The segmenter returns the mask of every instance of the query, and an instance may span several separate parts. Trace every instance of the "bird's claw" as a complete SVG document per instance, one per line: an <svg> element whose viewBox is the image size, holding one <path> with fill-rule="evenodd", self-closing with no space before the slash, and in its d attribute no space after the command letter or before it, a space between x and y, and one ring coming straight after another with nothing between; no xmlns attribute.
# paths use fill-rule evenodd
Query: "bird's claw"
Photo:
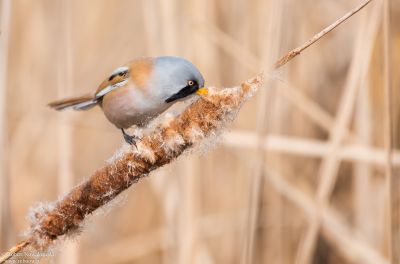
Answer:
<svg viewBox="0 0 400 264"><path fill-rule="evenodd" d="M122 130L124 139L126 143L128 143L130 145L135 146L136 149L137 147L136 142L141 139L138 136L132 135L127 134L124 130Z"/></svg>
<svg viewBox="0 0 400 264"><path fill-rule="evenodd" d="M137 149L136 141L140 139L140 138L135 136L131 136L127 134L124 134L124 138L127 143L136 147Z"/></svg>

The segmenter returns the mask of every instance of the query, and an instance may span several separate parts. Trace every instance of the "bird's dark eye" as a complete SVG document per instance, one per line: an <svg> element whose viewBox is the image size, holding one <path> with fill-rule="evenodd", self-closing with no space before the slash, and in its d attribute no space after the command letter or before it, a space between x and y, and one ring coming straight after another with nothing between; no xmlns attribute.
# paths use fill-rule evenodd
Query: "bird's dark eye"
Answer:
<svg viewBox="0 0 400 264"><path fill-rule="evenodd" d="M187 86L186 86L182 88L176 93L171 96L164 101L168 103L169 103L186 97L192 94L193 94L199 89L197 81L193 80L189 80L188 82L187 80Z"/></svg>

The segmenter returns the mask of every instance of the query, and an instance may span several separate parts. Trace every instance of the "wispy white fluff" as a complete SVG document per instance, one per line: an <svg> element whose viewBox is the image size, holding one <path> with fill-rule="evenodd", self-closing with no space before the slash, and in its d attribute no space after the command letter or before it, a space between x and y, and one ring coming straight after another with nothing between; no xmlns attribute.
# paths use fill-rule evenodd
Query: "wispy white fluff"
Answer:
<svg viewBox="0 0 400 264"><path fill-rule="evenodd" d="M152 149L141 142L138 142L137 145L137 149L132 152L139 154L148 161L152 163L154 163L156 160L155 151L154 153L153 149Z"/></svg>
<svg viewBox="0 0 400 264"><path fill-rule="evenodd" d="M168 152L175 150L176 147L181 145L185 144L185 142L183 138L180 134L176 133L174 135L166 139L163 143L162 147Z"/></svg>

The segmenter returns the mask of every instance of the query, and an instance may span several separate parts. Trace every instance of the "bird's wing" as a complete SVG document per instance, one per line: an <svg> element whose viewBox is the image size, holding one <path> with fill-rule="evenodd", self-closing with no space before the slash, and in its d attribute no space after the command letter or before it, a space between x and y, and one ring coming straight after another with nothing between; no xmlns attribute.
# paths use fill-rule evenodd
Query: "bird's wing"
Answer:
<svg viewBox="0 0 400 264"><path fill-rule="evenodd" d="M123 66L124 67L120 67L113 71L109 78L108 78L101 83L97 90L95 94L95 99L98 99L102 97L106 94L118 88L123 86L128 82L129 76L129 67Z"/></svg>

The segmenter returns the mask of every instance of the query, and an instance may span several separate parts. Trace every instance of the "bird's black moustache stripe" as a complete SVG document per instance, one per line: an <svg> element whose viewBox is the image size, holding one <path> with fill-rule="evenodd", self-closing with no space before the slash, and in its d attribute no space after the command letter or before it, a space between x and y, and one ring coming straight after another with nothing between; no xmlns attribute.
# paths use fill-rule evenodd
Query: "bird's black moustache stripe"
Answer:
<svg viewBox="0 0 400 264"><path fill-rule="evenodd" d="M180 91L170 97L165 100L166 103L169 103L183 98L195 93L199 88L197 84L193 85L188 85L180 90Z"/></svg>

